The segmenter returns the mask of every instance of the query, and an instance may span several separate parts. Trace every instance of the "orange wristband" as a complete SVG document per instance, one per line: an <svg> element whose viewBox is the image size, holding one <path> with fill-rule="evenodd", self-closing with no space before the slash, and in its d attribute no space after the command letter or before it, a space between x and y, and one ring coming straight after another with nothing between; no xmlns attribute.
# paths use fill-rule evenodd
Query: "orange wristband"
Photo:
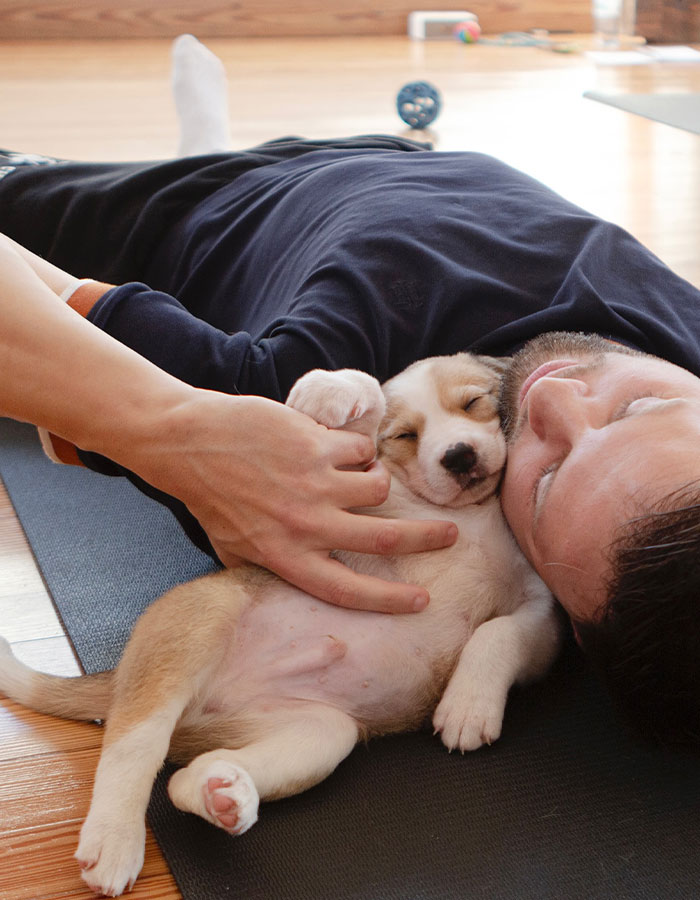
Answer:
<svg viewBox="0 0 700 900"><path fill-rule="evenodd" d="M91 281L80 284L67 300L67 305L86 318L99 299L109 290L115 285L104 283L97 281Z"/></svg>

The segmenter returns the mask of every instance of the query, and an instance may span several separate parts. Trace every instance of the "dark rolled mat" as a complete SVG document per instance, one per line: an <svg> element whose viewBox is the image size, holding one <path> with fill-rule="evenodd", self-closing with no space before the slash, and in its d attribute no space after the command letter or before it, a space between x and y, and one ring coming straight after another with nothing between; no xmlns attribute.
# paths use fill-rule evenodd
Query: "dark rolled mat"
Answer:
<svg viewBox="0 0 700 900"><path fill-rule="evenodd" d="M471 755L449 754L429 731L378 740L357 748L327 781L297 797L261 806L260 822L240 838L230 837L196 817L175 811L164 792L169 768L157 781L148 818L186 900L424 900L471 898L602 900L634 898L685 900L700 895L700 762L697 757L640 746L623 731L571 641L550 676L537 686L511 692L502 740ZM32 429L0 420L0 471L61 616L86 670L93 671L114 665L138 612L170 585L210 570L211 563L187 543L169 514L124 482L56 465L44 459Z"/></svg>

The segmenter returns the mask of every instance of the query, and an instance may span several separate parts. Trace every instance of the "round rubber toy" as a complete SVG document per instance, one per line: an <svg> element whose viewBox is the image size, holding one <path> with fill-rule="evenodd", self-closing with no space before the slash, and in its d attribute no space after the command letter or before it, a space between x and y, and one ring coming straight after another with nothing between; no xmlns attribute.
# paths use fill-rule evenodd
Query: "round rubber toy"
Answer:
<svg viewBox="0 0 700 900"><path fill-rule="evenodd" d="M402 87L397 96L397 108L400 118L413 129L420 129L424 128L433 122L439 114L441 107L441 101L440 94L434 86L426 82L412 82Z"/></svg>

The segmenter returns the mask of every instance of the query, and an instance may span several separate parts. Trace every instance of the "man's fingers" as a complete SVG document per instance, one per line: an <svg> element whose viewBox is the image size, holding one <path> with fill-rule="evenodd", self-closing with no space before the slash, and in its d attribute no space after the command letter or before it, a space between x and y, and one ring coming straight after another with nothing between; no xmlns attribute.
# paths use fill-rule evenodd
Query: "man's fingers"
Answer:
<svg viewBox="0 0 700 900"><path fill-rule="evenodd" d="M333 530L338 539L338 546L348 550L370 554L389 555L423 552L451 546L457 538L458 532L457 526L453 523L441 520L406 520L390 519L347 513L342 526Z"/></svg>
<svg viewBox="0 0 700 900"><path fill-rule="evenodd" d="M368 465L374 458L376 454L376 447L374 441L366 435L360 433L337 430L331 430L327 432L328 450L328 461L336 468L349 468Z"/></svg>
<svg viewBox="0 0 700 900"><path fill-rule="evenodd" d="M340 471L335 473L333 498L339 507L345 509L353 507L371 507L381 505L388 497L391 484L391 475L382 463L375 462L365 471Z"/></svg>
<svg viewBox="0 0 700 900"><path fill-rule="evenodd" d="M348 608L386 613L410 613L422 611L429 602L428 592L422 587L387 581L371 576L356 573L338 561L327 557L311 566L313 575L309 575L308 569L298 572L287 572L284 577L301 588L331 604Z"/></svg>

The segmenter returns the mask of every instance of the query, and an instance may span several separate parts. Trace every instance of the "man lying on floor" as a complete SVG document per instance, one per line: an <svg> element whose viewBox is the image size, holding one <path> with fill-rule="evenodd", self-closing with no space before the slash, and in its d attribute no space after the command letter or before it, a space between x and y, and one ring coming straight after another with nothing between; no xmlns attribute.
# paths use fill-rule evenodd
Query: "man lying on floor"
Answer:
<svg viewBox="0 0 700 900"><path fill-rule="evenodd" d="M56 432L55 453L108 474L123 474L173 509L193 542L228 563L242 556L333 602L399 611L423 608L428 599L416 589L339 574L332 548L401 552L447 545L455 536L444 523L392 523L392 532L346 510L382 501L387 477L376 467L339 483L338 467L371 459L371 449L356 436L320 431L301 441L307 423L278 405L296 379L310 368L360 368L384 380L419 358L465 350L515 357L502 397L510 454L502 492L503 510L525 554L571 616L581 642L599 657L615 693L639 725L662 740L697 741L700 673L697 604L700 553L700 294L624 231L572 205L532 179L492 158L472 153L436 153L413 141L379 136L320 141L281 139L244 152L229 152L225 81L219 61L189 35L175 42L175 86L185 157L161 163L86 164L7 154L0 162L0 229L62 271L6 245L2 349L8 360L1 408ZM46 284L94 327L54 309L50 336L36 328L37 316L47 315ZM66 374L58 357L68 347L79 364ZM85 403L55 401L66 383ZM187 421L163 414L163 408L197 410ZM118 357L106 334L139 354ZM81 284L62 270L99 279ZM113 385L115 409L105 401L106 384ZM164 407L149 408L150 396L163 397ZM61 342L62 328L74 335L74 344Z"/></svg>

